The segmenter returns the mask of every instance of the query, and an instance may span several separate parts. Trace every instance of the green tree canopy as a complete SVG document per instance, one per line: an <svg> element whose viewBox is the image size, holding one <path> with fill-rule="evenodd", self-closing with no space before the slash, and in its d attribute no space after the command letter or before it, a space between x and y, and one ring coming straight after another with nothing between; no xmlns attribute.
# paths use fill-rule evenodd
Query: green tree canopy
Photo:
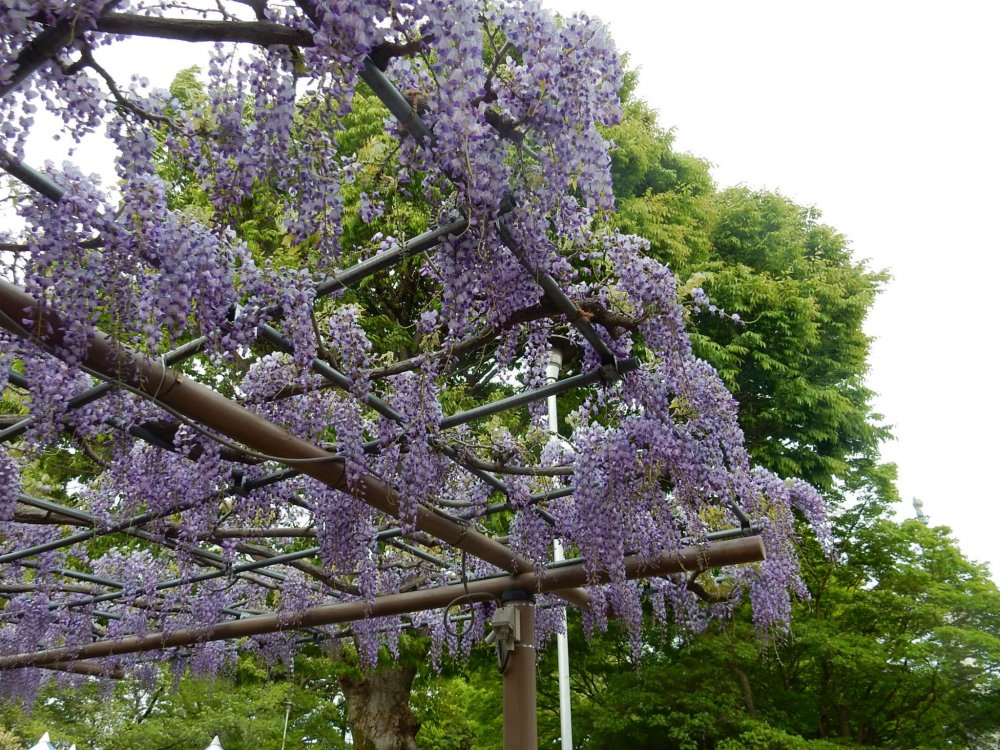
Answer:
<svg viewBox="0 0 1000 750"><path fill-rule="evenodd" d="M781 195L739 187L716 192L705 161L674 151L672 134L659 129L653 112L642 102L628 102L622 122L608 133L618 146L613 153L613 171L619 208L616 218L621 230L648 238L652 255L669 264L687 289L704 288L713 304L729 315L721 317L706 311L694 315L692 333L697 353L714 365L740 403L740 420L753 458L780 475L801 477L828 492L863 481L877 462L879 442L889 434L871 407L872 392L864 386L870 338L863 330L864 319L888 276L853 258L847 238L819 221L817 209L800 207Z"/></svg>

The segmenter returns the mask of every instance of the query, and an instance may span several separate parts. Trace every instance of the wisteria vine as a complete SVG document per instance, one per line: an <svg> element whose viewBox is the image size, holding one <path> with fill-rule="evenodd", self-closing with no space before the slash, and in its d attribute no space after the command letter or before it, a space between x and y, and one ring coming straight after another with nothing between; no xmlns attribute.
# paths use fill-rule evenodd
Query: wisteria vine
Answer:
<svg viewBox="0 0 1000 750"><path fill-rule="evenodd" d="M57 345L38 346L39 319L5 320L0 340L0 389L12 426L0 451L0 580L10 591L0 609L0 655L195 626L266 611L294 614L316 604L361 600L499 571L422 535L417 520L421 508L446 512L470 529L504 536L511 549L542 569L556 538L585 561L594 585L587 626L604 628L609 611L627 623L637 650L646 593L656 614L697 630L748 593L762 632L787 628L791 595L805 595L795 559L796 518L803 517L831 550L822 500L812 488L750 467L734 404L714 370L692 354L675 280L641 239L608 230L613 203L608 144L600 130L618 118L622 67L605 27L589 17L555 18L533 0L464 1L271 0L257 20L257 39L235 38L226 24L249 19L246 5L53 0L0 0L0 161L17 163L41 109L57 117L75 142L102 129L117 152L113 191L69 165L44 169L66 192L57 202L15 184L10 196L21 223L1 257L4 277L60 311L68 326ZM104 385L80 369L95 328L154 360L196 340L193 356L175 366L293 434L324 446L345 465L346 487L335 489L191 428L147 399ZM151 90L141 79L120 87L99 63L102 47L118 42L142 18L211 20L215 43L204 75L182 92ZM639 585L625 576L625 555L656 556L745 522L744 510L759 524L769 559L731 575L728 601L704 603L684 575ZM445 417L513 390L543 386L551 335L565 334L580 353L575 368L606 374L579 392L562 442L545 433L539 406L448 428ZM324 285L332 271L401 248L415 217L429 225L462 217L464 229L353 288ZM432 634L434 659L468 650L493 606L479 603L464 637L444 625L440 614L414 614L407 622ZM352 627L362 664L375 666L381 644L394 653L402 619L362 619ZM371 103L375 68L402 91L412 109L404 119L379 109L377 129L356 113ZM162 654L193 670L215 672L231 658L232 647L206 641ZM47 483L77 514L38 522L21 492L28 479L33 488ZM398 489L398 517L378 513L355 496L372 476ZM543 274L559 285L602 344L595 348L542 291ZM28 669L2 681L4 691L30 696L48 672ZM282 634L255 639L260 652L288 660L295 638ZM103 658L103 670L142 669L145 656ZM277 349L259 338L262 324L275 325L286 343ZM270 571L245 563L305 551ZM63 476L47 473L53 455L67 457ZM400 539L430 551L416 558L397 545ZM94 543L104 531L121 546ZM334 629L317 629L314 638L337 637ZM558 621L541 616L543 633ZM19 557L32 544L48 549Z"/></svg>

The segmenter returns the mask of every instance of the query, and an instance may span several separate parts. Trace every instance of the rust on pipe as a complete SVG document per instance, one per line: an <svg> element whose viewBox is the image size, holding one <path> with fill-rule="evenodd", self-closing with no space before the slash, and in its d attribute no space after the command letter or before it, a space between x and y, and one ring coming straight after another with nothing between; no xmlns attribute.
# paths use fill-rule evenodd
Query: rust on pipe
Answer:
<svg viewBox="0 0 1000 750"><path fill-rule="evenodd" d="M560 592L566 589L609 580L607 573L589 577L582 559L543 570L479 580L405 593L380 596L373 601L358 601L317 606L296 613L270 614L223 622L210 626L182 629L94 642L90 644L0 657L0 670L27 667L183 646L214 640L233 639L293 629L344 623L367 618L396 615L444 607L463 593L486 593L498 596L508 589L521 588L534 593ZM652 557L629 556L624 562L627 578L657 577L682 572L690 572L764 560L763 540L755 536L690 547Z"/></svg>
<svg viewBox="0 0 1000 750"><path fill-rule="evenodd" d="M83 364L107 377L124 383L143 392L207 428L259 452L290 461L296 468L333 488L355 495L379 511L395 518L400 518L399 494L374 475L366 475L357 488L348 487L343 459L333 459L327 451L288 432L209 388L166 367L160 362L131 351L99 331L92 330ZM532 569L532 563L491 538L420 505L416 512L416 527L503 570L513 573ZM0 308L6 317L0 319L4 327L19 335L27 332L44 346L58 350L62 344L65 324L58 312L50 306L39 302L15 285L0 279ZM585 591L565 592L565 598L580 606L589 606L589 597ZM313 461L308 463L295 463L304 459Z"/></svg>

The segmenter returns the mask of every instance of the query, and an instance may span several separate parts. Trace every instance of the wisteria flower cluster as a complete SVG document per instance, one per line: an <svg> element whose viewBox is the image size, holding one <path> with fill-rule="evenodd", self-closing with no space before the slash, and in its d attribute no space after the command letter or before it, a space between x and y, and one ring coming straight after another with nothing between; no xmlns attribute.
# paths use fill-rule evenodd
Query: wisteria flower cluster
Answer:
<svg viewBox="0 0 1000 750"><path fill-rule="evenodd" d="M603 24L585 16L555 18L534 0L270 0L254 18L246 3L0 1L0 163L17 164L41 109L57 116L72 139L102 130L117 153L112 191L71 165L40 165L62 197L17 187L11 196L23 226L0 253L4 277L59 313L63 328L54 338L50 319L26 309L0 319L0 392L11 418L0 434L0 579L12 593L0 607L0 656L149 634L195 633L184 645L157 652L184 668L212 672L230 662L234 649L208 636L215 623L273 612L292 629L303 611L322 604L357 602L501 573L501 566L461 550L467 536L507 545L511 569L545 569L555 539L585 562L593 604L584 614L588 627L605 628L610 613L627 624L638 652L646 595L656 615L698 630L747 592L762 632L787 628L791 595L805 595L794 553L801 518L832 553L822 500L811 487L752 468L738 424L736 404L713 369L692 354L675 278L639 238L608 231L613 204L609 148L600 131L619 117L620 60ZM128 372L98 373L84 365L98 329L125 348L202 383L284 430L323 448L344 472L342 483L323 483L292 464L201 428L197 415L161 408L162 383L142 383L144 395L122 387ZM732 573L729 602L699 603L685 575L638 584L625 573L627 556L650 559L747 523L748 513L768 546L767 561ZM168 92L118 84L100 62L102 50L139 28L177 39L215 42L205 72ZM494 601L463 604L471 623L457 629L439 612L360 619L351 629L362 664L373 668L383 645L394 654L404 624L432 634L432 658L466 653L483 631ZM543 387L555 333L580 353L571 366L587 379L574 395L561 440L547 433L543 398L508 412L488 405L503 395ZM296 639L282 632L257 637L253 646L272 659L290 660ZM50 672L25 668L0 681L5 691L28 696ZM98 672L143 668L148 656L120 653L89 664ZM364 502L375 485L391 487L392 514ZM49 482L63 506L21 492L26 479L40 489ZM429 518L457 530L450 546L428 536ZM411 245L415 220L441 235ZM312 641L340 637L333 626L308 629ZM552 610L541 610L540 633L559 627ZM365 121L376 96L388 106ZM49 458L58 453L64 468L54 475Z"/></svg>

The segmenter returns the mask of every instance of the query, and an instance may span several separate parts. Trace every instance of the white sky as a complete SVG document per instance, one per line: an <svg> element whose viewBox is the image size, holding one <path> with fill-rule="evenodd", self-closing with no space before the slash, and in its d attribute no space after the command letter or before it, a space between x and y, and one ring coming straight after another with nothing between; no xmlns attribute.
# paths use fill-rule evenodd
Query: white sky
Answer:
<svg viewBox="0 0 1000 750"><path fill-rule="evenodd" d="M870 259L871 268L888 268L894 277L878 301L866 328L875 337L868 385L879 394L875 407L893 427L897 440L885 446L884 457L899 464L900 514L912 515L911 498L920 497L932 524L950 525L967 557L990 564L995 580L1000 574L1000 552L992 537L999 531L1000 497L992 472L1000 463L993 441L1000 430L1000 393L994 380L1000 359L997 280L1000 276L997 177L1000 172L1000 114L996 94L1000 57L1000 4L984 1L923 2L836 0L709 0L664 3L635 0L545 0L548 7L565 14L580 10L603 18L640 75L639 95L659 111L661 126L675 129L677 148L710 160L717 183L778 190L799 203L819 207L824 219L851 239L856 257Z"/></svg>
<svg viewBox="0 0 1000 750"><path fill-rule="evenodd" d="M911 498L921 497L932 523L951 526L967 556L990 564L996 578L1000 573L1000 554L990 537L998 531L998 489L992 477L993 438L1000 427L1000 396L991 375L1000 363L995 281L1000 274L998 231L991 226L1000 196L994 181L1000 170L1000 118L995 93L1000 61L1000 3L957 0L947 3L844 0L708 0L668 3L629 0L545 0L549 7L565 14L580 10L602 17L640 75L639 95L659 111L661 126L675 129L677 148L710 160L717 183L778 190L801 204L818 206L825 220L850 238L857 257L870 259L871 268L889 268L894 278L877 303L866 328L875 337L869 386L879 394L875 407L893 425L897 440L885 447L884 457L898 463L903 514L912 515ZM176 45L141 39L98 53L108 67L140 72L165 87L179 68L204 62L207 45ZM41 127L27 156L30 164L63 157ZM89 144L78 157L91 168L96 154Z"/></svg>

